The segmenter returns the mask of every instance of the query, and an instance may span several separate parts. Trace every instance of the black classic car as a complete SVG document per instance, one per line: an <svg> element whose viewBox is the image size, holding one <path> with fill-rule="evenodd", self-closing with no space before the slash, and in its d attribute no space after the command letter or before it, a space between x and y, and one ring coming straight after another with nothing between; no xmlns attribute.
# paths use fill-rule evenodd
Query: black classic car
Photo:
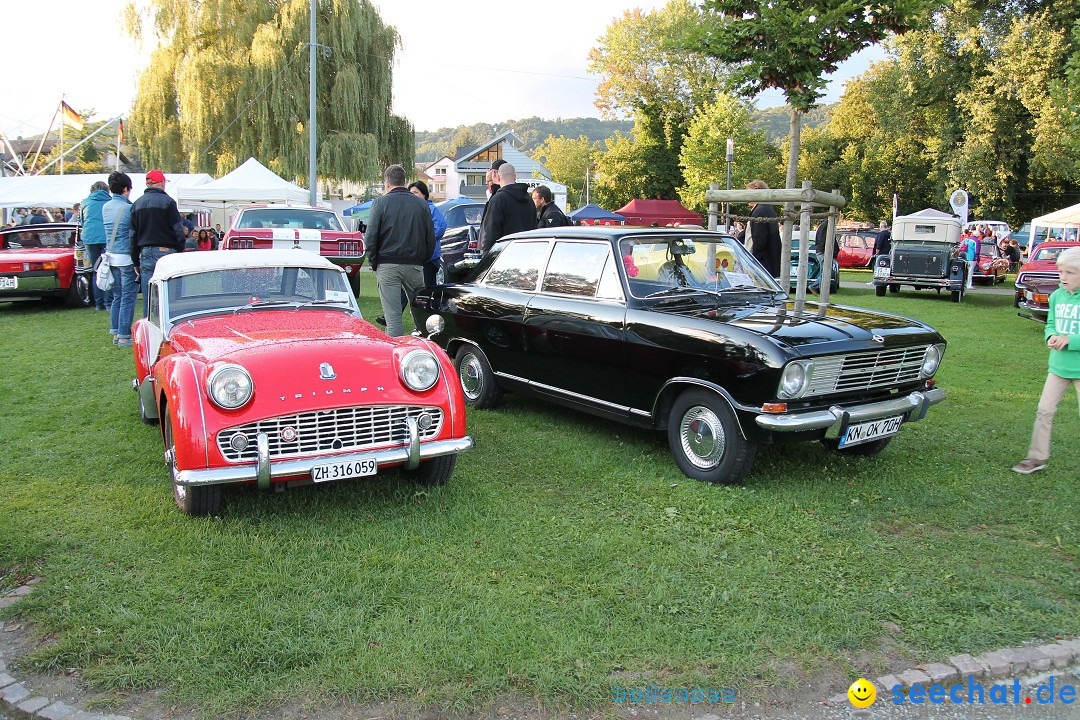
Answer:
<svg viewBox="0 0 1080 720"><path fill-rule="evenodd" d="M440 242L442 260L440 281L454 281L463 277L465 270L457 265L464 260L470 265L479 258L479 236L480 222L485 206L482 202L451 202L439 205L447 224L447 228Z"/></svg>
<svg viewBox="0 0 1080 720"><path fill-rule="evenodd" d="M933 382L945 348L944 338L931 327L908 318L840 306L809 303L801 310L733 236L703 230L593 226L527 231L500 240L462 283L426 288L418 293L412 307L416 324L453 356L468 404L481 408L496 406L503 391L518 391L611 419L666 432L678 466L689 477L711 482L737 482L749 472L759 446L777 442L820 440L842 452L866 456L883 450L904 423L919 420L946 395Z"/></svg>

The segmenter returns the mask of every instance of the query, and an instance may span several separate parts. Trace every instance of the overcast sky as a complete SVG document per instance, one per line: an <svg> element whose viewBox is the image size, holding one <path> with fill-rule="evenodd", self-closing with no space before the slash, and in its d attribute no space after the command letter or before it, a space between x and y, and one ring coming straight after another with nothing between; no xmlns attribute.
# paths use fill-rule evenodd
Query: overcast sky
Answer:
<svg viewBox="0 0 1080 720"><path fill-rule="evenodd" d="M611 22L632 6L650 10L663 5L665 0L555 0L506 4L465 0L373 0L385 21L396 26L403 42L394 67L395 111L408 117L419 131L537 116L544 118L598 116L593 104L598 78L587 75L587 55ZM6 68L4 102L0 104L0 128L12 138L45 131L62 94L75 109L94 109L99 120L129 113L139 71L145 65L151 48L138 46L121 31L120 12L126 0L39 0L4 0L3 25L6 30L0 50L0 67ZM852 59L833 77L825 103L839 99L845 80L864 71L871 60L885 56L875 47ZM779 94L758 99L760 107L783 104Z"/></svg>

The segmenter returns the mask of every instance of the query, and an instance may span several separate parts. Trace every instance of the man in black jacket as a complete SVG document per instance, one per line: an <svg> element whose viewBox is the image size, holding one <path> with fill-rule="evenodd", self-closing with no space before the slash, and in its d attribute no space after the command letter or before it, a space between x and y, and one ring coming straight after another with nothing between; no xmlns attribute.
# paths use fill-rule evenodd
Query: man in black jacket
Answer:
<svg viewBox="0 0 1080 720"><path fill-rule="evenodd" d="M532 198L537 211L537 228L544 228L568 226L572 224L559 207L554 204L552 193L547 186L539 185L532 190Z"/></svg>
<svg viewBox="0 0 1080 720"><path fill-rule="evenodd" d="M879 227L879 231L875 237L873 251L873 256L884 255L889 255L891 248L891 232L886 221L882 221Z"/></svg>
<svg viewBox="0 0 1080 720"><path fill-rule="evenodd" d="M132 205L130 225L131 253L134 268L139 275L145 315L149 314L149 299L148 284L159 259L168 254L183 251L185 241L182 223L176 203L164 190L166 179L161 170L152 170L146 174L146 190Z"/></svg>
<svg viewBox="0 0 1080 720"><path fill-rule="evenodd" d="M781 240L778 222L756 222L752 221L747 225L751 236L751 253L768 271L775 278L781 278L782 285L787 282L786 275L782 278L780 273L781 263ZM751 203L752 209L750 218L777 218L777 212L772 205L759 203ZM760 179L756 179L747 184L747 189L768 189L768 185Z"/></svg>
<svg viewBox="0 0 1080 720"><path fill-rule="evenodd" d="M482 218L479 241L481 254L486 254L495 242L507 235L517 232L536 228L535 207L525 184L517 182L516 170L512 164L506 162L497 170L500 183L500 188L488 202Z"/></svg>
<svg viewBox="0 0 1080 720"><path fill-rule="evenodd" d="M424 287L423 266L434 252L436 240L431 212L423 199L411 193L406 187L406 176L402 165L390 165L384 173L384 183L387 192L372 204L365 237L366 250L370 265L376 274L381 304L389 336L404 335L402 297L403 289L410 303L418 289Z"/></svg>

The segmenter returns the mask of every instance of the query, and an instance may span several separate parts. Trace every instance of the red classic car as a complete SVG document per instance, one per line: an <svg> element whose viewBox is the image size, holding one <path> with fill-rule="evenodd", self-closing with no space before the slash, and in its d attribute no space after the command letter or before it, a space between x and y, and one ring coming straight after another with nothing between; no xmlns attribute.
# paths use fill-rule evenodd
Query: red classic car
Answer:
<svg viewBox="0 0 1080 720"><path fill-rule="evenodd" d="M388 468L403 467L421 484L438 485L450 479L458 454L474 445L465 432L465 403L455 369L443 351L432 342L417 337L391 338L362 318L343 271L322 257L300 250L253 250L246 252L201 252L170 255L159 261L149 286L149 316L135 322L133 340L139 411L144 423L160 423L176 504L188 515L218 514L224 484L255 483L261 488L284 487L381 474Z"/></svg>
<svg viewBox="0 0 1080 720"><path fill-rule="evenodd" d="M269 249L298 247L321 255L347 271L349 283L355 296L359 296L359 273L364 261L365 248L362 233L350 231L337 213L328 209L303 206L250 206L240 208L220 244L221 249Z"/></svg>
<svg viewBox="0 0 1080 720"><path fill-rule="evenodd" d="M1048 313L1048 296L1060 284L1060 276L1056 264L1057 258L1064 249L1079 246L1074 242L1049 241L1039 245L1018 272L1015 285L1014 306L1020 309L1019 315L1045 323Z"/></svg>
<svg viewBox="0 0 1080 720"><path fill-rule="evenodd" d="M44 223L0 229L0 302L61 298L71 307L87 307L92 301L91 273L89 268L84 269L77 267L75 256L79 230L78 223Z"/></svg>
<svg viewBox="0 0 1080 720"><path fill-rule="evenodd" d="M985 281L991 285L1005 280L1008 272L1009 261L1003 254L996 239L992 237L981 239L979 247L979 254L974 267L972 275L973 282L980 280Z"/></svg>
<svg viewBox="0 0 1080 720"><path fill-rule="evenodd" d="M839 253L836 258L840 268L870 268L873 260L873 253L876 230L854 230L836 229L836 241L839 247Z"/></svg>

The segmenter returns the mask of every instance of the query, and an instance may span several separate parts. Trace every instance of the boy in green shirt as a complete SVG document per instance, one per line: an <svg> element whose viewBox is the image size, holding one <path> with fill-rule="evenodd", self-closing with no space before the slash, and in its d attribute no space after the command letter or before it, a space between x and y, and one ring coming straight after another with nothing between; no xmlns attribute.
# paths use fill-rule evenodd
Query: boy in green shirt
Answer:
<svg viewBox="0 0 1080 720"><path fill-rule="evenodd" d="M1049 348L1049 371L1037 409L1031 444L1026 458L1012 468L1015 472L1026 475L1044 469L1049 458L1052 423L1058 405L1068 387L1073 385L1080 400L1080 247L1067 249L1058 256L1057 261L1061 284L1049 297L1049 312L1045 329L1046 344Z"/></svg>

